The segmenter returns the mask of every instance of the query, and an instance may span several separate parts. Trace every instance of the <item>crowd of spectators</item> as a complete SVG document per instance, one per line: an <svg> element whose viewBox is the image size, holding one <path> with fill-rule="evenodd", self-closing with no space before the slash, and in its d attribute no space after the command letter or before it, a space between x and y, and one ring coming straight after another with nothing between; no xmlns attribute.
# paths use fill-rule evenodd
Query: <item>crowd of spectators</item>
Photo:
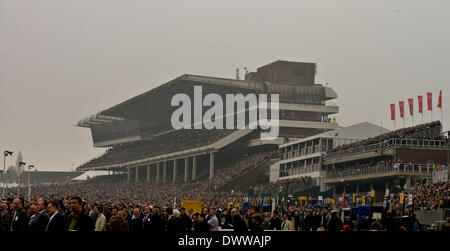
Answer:
<svg viewBox="0 0 450 251"><path fill-rule="evenodd" d="M308 189L313 186L313 179L309 176L303 176L305 177L292 178L280 180L263 184L253 185L245 188L250 191L254 194L277 193L283 192L288 193L295 191L300 191Z"/></svg>
<svg viewBox="0 0 450 251"><path fill-rule="evenodd" d="M82 168L121 163L175 152L201 147L209 145L217 141L222 138L227 136L236 131L237 130L208 130L204 129L196 130L187 130L181 129L157 137L153 140L145 140L136 142L132 142L120 144L108 149L104 154L97 158L95 158L80 166Z"/></svg>
<svg viewBox="0 0 450 251"><path fill-rule="evenodd" d="M366 146L374 145L384 141L396 138L409 139L419 139L438 140L442 139L441 132L441 122L439 121L432 122L411 127L400 129L387 133L360 141L355 142L339 146L329 151L328 154L332 153L341 152L346 150L350 150L361 147Z"/></svg>

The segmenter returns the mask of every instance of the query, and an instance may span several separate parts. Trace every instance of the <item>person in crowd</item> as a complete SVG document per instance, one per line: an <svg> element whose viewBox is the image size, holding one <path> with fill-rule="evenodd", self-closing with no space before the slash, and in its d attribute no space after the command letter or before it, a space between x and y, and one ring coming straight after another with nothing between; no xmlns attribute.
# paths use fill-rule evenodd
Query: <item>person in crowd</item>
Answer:
<svg viewBox="0 0 450 251"><path fill-rule="evenodd" d="M152 208L151 210L150 206L145 206L144 210L143 223L143 231L146 232L151 232L152 223L151 219L152 213Z"/></svg>
<svg viewBox="0 0 450 251"><path fill-rule="evenodd" d="M136 207L136 208L133 209L133 213L130 224L130 232L142 232L143 230L143 218L140 213L140 209Z"/></svg>
<svg viewBox="0 0 450 251"><path fill-rule="evenodd" d="M173 214L173 209L170 207L169 206L166 210L166 212L168 216L167 228L167 232L176 233L180 231L179 221L178 220Z"/></svg>
<svg viewBox="0 0 450 251"><path fill-rule="evenodd" d="M272 219L271 217L270 223L271 229L276 230L281 230L281 219L280 219L278 211L274 211L273 214Z"/></svg>
<svg viewBox="0 0 450 251"><path fill-rule="evenodd" d="M261 214L257 213L256 213L252 215L251 220L253 221L252 228L251 227L250 232L255 233L263 233L264 231L264 229L262 227L262 219Z"/></svg>
<svg viewBox="0 0 450 251"><path fill-rule="evenodd" d="M64 232L65 230L65 220L61 213L58 210L59 201L52 201L47 204L47 208L50 218L45 230L45 232Z"/></svg>
<svg viewBox="0 0 450 251"><path fill-rule="evenodd" d="M183 232L187 232L191 230L192 226L192 222L190 218L186 213L185 207L184 209L183 206L180 210L180 218L179 216L180 227Z"/></svg>
<svg viewBox="0 0 450 251"><path fill-rule="evenodd" d="M23 207L24 205L24 199L21 197L15 197L13 201L12 208L13 210L11 227L11 231L16 232L27 232L28 230L29 223L30 219L28 214Z"/></svg>
<svg viewBox="0 0 450 251"><path fill-rule="evenodd" d="M210 231L218 231L218 228L219 224L218 219L216 215L216 210L214 208L210 208L209 212L209 216L207 222L208 223L210 227Z"/></svg>
<svg viewBox="0 0 450 251"><path fill-rule="evenodd" d="M11 219L11 215L8 209L7 201L1 201L0 204L0 232L6 232L10 230Z"/></svg>
<svg viewBox="0 0 450 251"><path fill-rule="evenodd" d="M29 216L28 231L31 232L37 232L36 228L37 216L37 207L34 201L28 205L28 207L27 212L30 217Z"/></svg>
<svg viewBox="0 0 450 251"><path fill-rule="evenodd" d="M110 226L111 232L129 232L129 230L130 230L128 221L123 217L123 211L121 210L117 212L117 215L111 217L110 222L111 220Z"/></svg>
<svg viewBox="0 0 450 251"><path fill-rule="evenodd" d="M234 232L239 233L244 233L248 232L247 225L245 222L245 221L239 214L237 209L235 208L234 207L231 211L232 221Z"/></svg>
<svg viewBox="0 0 450 251"><path fill-rule="evenodd" d="M32 232L45 232L45 230L48 224L50 218L49 214L47 210L48 202L40 197L36 209L37 211L35 223L33 225L32 229L29 230Z"/></svg>
<svg viewBox="0 0 450 251"><path fill-rule="evenodd" d="M103 213L103 208L101 205L98 205L94 206L94 211L97 215L95 224L95 228L94 231L106 231L106 226L107 221L106 218Z"/></svg>
<svg viewBox="0 0 450 251"><path fill-rule="evenodd" d="M83 212L82 201L80 197L72 197L70 200L70 206L71 214L67 217L67 221L66 230L70 231L91 232L94 231L94 223L93 223L91 218Z"/></svg>
<svg viewBox="0 0 450 251"><path fill-rule="evenodd" d="M198 221L196 227L195 225L195 230L196 232L200 232L205 233L210 231L210 226L206 220L204 215L202 214L198 214L197 212Z"/></svg>
<svg viewBox="0 0 450 251"><path fill-rule="evenodd" d="M289 218L288 215L288 213L284 213L283 216L283 221L281 226L281 230L292 230L292 223Z"/></svg>
<svg viewBox="0 0 450 251"><path fill-rule="evenodd" d="M343 229L343 224L342 220L338 217L338 210L332 210L331 213L331 217L328 222L327 225L327 230L330 231L336 232L338 231L342 231Z"/></svg>

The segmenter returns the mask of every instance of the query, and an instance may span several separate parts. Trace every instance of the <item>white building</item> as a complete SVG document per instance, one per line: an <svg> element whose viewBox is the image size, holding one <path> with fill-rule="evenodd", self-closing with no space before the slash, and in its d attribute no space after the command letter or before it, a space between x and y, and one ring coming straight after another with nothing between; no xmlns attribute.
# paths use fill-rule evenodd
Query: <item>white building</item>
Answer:
<svg viewBox="0 0 450 251"><path fill-rule="evenodd" d="M309 137L293 141L279 146L280 150L280 161L270 167L270 182L274 182L278 180L309 176L313 178L317 185L322 193L326 188L322 181L326 171L322 167L322 156L328 151L338 146L377 136L389 132L389 130L368 122L357 124L348 127L336 129Z"/></svg>

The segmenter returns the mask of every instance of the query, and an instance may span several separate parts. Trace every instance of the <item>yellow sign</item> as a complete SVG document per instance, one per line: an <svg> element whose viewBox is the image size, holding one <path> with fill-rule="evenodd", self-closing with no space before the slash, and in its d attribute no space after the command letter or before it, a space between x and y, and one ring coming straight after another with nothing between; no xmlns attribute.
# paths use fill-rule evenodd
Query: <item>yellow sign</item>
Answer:
<svg viewBox="0 0 450 251"><path fill-rule="evenodd" d="M200 201L183 201L182 203L182 207L186 209L186 213L187 211L188 213L189 209L193 209L193 214L198 213L202 213L202 202Z"/></svg>
<svg viewBox="0 0 450 251"><path fill-rule="evenodd" d="M371 191L371 196L372 198L375 197L375 191L373 188Z"/></svg>
<svg viewBox="0 0 450 251"><path fill-rule="evenodd" d="M356 195L357 194L353 193L353 203L356 203Z"/></svg>
<svg viewBox="0 0 450 251"><path fill-rule="evenodd" d="M365 196L362 196L362 204L364 207L365 203Z"/></svg>
<svg viewBox="0 0 450 251"><path fill-rule="evenodd" d="M403 204L404 202L404 193L400 193L400 204Z"/></svg>

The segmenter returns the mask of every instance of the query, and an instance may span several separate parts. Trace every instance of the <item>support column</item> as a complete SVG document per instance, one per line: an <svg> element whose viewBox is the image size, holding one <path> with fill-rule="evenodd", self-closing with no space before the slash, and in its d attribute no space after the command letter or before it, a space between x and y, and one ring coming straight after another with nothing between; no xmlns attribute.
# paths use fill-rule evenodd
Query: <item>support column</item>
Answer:
<svg viewBox="0 0 450 251"><path fill-rule="evenodd" d="M167 161L164 161L163 164L163 178L162 182L163 184L166 183L167 179L166 180L167 176Z"/></svg>
<svg viewBox="0 0 450 251"><path fill-rule="evenodd" d="M195 180L196 178L196 171L197 163L197 159L196 157L198 156L194 156L192 157L193 159L193 165L192 176L192 180Z"/></svg>
<svg viewBox="0 0 450 251"><path fill-rule="evenodd" d="M214 152L211 152L210 155L210 177L208 178L212 179L214 176Z"/></svg>
<svg viewBox="0 0 450 251"><path fill-rule="evenodd" d="M161 163L159 162L157 163L156 164L156 182L159 183L160 181L160 165Z"/></svg>
<svg viewBox="0 0 450 251"><path fill-rule="evenodd" d="M177 161L175 158L173 165L173 183L177 182L176 181L177 167Z"/></svg>
<svg viewBox="0 0 450 251"><path fill-rule="evenodd" d="M127 167L127 183L130 183L131 175L130 171L130 167Z"/></svg>
<svg viewBox="0 0 450 251"><path fill-rule="evenodd" d="M333 200L336 200L336 185L333 185Z"/></svg>
<svg viewBox="0 0 450 251"><path fill-rule="evenodd" d="M359 191L359 183L356 183L356 192L358 195Z"/></svg>
<svg viewBox="0 0 450 251"><path fill-rule="evenodd" d="M411 176L408 176L406 179L406 184L408 190L411 186L412 181L411 180Z"/></svg>
<svg viewBox="0 0 450 251"><path fill-rule="evenodd" d="M185 160L185 169L184 178L184 182L187 183L188 179L188 175L189 161L188 157L186 157Z"/></svg>
<svg viewBox="0 0 450 251"><path fill-rule="evenodd" d="M147 183L150 183L150 173L151 169L150 168L151 164L147 164Z"/></svg>
<svg viewBox="0 0 450 251"><path fill-rule="evenodd" d="M385 196L389 196L389 188L388 181L386 181L385 184Z"/></svg>
<svg viewBox="0 0 450 251"><path fill-rule="evenodd" d="M139 171L139 166L136 166L136 170L135 173L136 171L135 176L135 183L138 183L139 179L139 175L138 177L139 173L138 175Z"/></svg>

